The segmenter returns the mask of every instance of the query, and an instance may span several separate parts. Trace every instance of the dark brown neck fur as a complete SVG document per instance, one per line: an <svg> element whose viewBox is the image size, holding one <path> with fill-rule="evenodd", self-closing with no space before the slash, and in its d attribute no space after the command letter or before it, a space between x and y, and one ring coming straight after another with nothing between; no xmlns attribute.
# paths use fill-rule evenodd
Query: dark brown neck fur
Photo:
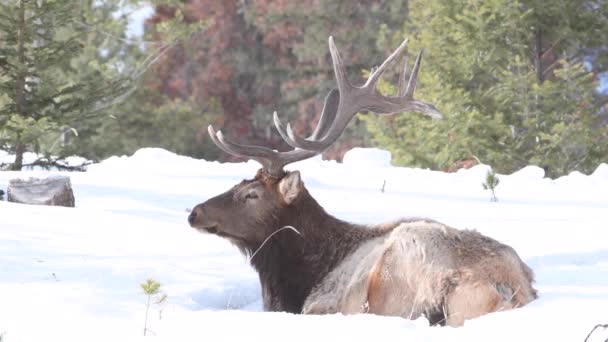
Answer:
<svg viewBox="0 0 608 342"><path fill-rule="evenodd" d="M264 302L264 309L272 311L285 311L293 313L300 313L306 298L314 287L342 260L363 242L374 237L384 234L384 230L367 228L342 221L326 213L304 188L298 199L291 206L281 209L273 224L273 232L285 226L291 226L299 231L301 235L287 229L277 233L268 240L251 260L252 266L258 271L262 287ZM260 247L261 242L255 245L239 246L250 255Z"/></svg>

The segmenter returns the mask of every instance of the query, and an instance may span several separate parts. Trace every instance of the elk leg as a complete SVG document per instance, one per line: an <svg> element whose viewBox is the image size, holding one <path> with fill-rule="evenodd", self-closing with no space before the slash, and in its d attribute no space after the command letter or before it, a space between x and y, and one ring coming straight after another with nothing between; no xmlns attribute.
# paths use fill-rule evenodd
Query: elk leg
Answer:
<svg viewBox="0 0 608 342"><path fill-rule="evenodd" d="M437 325L441 326L445 326L446 324L446 318L441 306L438 308L433 309L435 310L430 310L425 313L430 325L433 326Z"/></svg>
<svg viewBox="0 0 608 342"><path fill-rule="evenodd" d="M512 306L509 300L503 296L495 284L475 282L464 282L455 286L448 295L446 303L446 308L447 324L451 326L459 326L463 325L465 320L475 318L491 312L511 309Z"/></svg>
<svg viewBox="0 0 608 342"><path fill-rule="evenodd" d="M403 271L405 268L398 244L392 242L385 250L374 265L371 270L368 277L368 291L367 296L369 313L381 315L400 316L411 319L417 319L422 313L425 308L416 305L414 292L409 288L407 280L404 277Z"/></svg>

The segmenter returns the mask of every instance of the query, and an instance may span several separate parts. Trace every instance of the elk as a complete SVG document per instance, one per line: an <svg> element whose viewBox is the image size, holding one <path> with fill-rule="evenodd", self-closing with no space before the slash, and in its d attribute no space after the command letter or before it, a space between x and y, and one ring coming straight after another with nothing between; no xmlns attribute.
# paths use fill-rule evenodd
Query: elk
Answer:
<svg viewBox="0 0 608 342"><path fill-rule="evenodd" d="M467 320L487 313L521 307L536 298L536 290L532 287L533 273L512 248L472 230L459 230L429 219L402 219L392 222L370 226L349 223L332 216L309 194L298 171L285 171L286 165L315 156L329 147L342 133L351 119L361 110L385 115L399 112L418 112L434 118L442 118L435 106L413 98L422 55L419 53L406 84L407 60L403 62L396 96L384 96L376 88L376 83L388 66L403 55L407 45L407 39L377 68L373 69L363 86L354 86L349 82L338 50L330 36L328 43L338 86L326 95L319 122L311 136L305 139L295 135L289 124L285 126L274 112L274 123L281 136L294 150L279 152L266 147L237 144L227 139L210 125L208 129L211 138L218 148L232 155L255 160L263 166L252 179L244 180L227 191L196 206L188 217L189 224L198 231L217 235L229 240L247 256L260 278L264 310L306 314L359 313L398 316L413 319L424 316L434 325L460 326ZM294 228L299 234L287 231L274 235L286 227Z"/></svg>

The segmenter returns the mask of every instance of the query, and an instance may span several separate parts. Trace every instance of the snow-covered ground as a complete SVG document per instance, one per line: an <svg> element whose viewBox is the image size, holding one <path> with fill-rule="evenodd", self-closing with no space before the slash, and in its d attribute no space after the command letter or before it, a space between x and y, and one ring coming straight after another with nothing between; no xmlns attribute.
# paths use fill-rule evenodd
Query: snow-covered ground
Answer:
<svg viewBox="0 0 608 342"><path fill-rule="evenodd" d="M0 202L0 333L3 342L24 341L131 341L142 337L146 301L139 284L151 277L161 283L169 301L151 308L149 322L151 331L146 338L171 341L211 341L243 340L286 341L325 340L480 341L582 341L596 324L608 322L608 164L603 164L591 175L576 173L554 180L543 178L543 171L531 165L511 175L502 175L496 192L499 202L490 202L490 193L481 186L489 167L482 165L452 174L416 169L392 167L387 152L370 149L352 149L342 164L314 159L293 164L289 169L299 169L310 192L333 215L350 221L373 223L409 216L430 217L459 228L474 228L515 248L536 274L540 298L524 308L487 315L467 322L462 328L430 327L425 319L410 321L401 318L366 315L307 316L261 312L261 296L257 276L237 249L220 238L198 233L185 222L190 208L222 192L244 178L251 178L259 166L255 163L223 164L182 157L160 149L143 149L129 157L114 157L89 167L87 173L70 173L76 197L76 208L30 206ZM10 178L46 177L55 171L0 172L0 189L5 189ZM598 328L589 341L604 341L608 336L608 329ZM379 191L385 181L385 193Z"/></svg>

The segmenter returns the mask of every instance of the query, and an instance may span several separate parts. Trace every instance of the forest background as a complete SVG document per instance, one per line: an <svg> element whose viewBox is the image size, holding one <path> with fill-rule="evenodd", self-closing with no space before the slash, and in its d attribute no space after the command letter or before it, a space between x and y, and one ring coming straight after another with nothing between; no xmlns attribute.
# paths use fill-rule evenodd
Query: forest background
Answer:
<svg viewBox="0 0 608 342"><path fill-rule="evenodd" d="M166 1L3 0L0 5L0 149L15 155L15 161L1 167L16 170L33 165L74 168L63 162L67 156L79 155L95 162L113 155L130 154L142 147L160 147L184 155L210 160L233 161L232 157L219 151L206 135L209 123L237 141L285 150L289 149L272 126L272 112L291 122L297 134L306 135L315 127L325 95L335 84L327 42L328 35L334 36L354 84L360 83L372 67L380 63L405 37L409 38L409 55L425 50L416 97L432 103L444 114L444 120L431 120L413 112L380 117L361 112L342 137L323 157L338 160L353 146L378 147L391 151L394 164L449 171L478 162L491 165L499 173L509 173L531 164L541 166L551 178L575 171L589 173L608 158L608 0L464 0L452 1L430 0L298 0L210 0ZM129 34L128 26L134 12L148 11L142 35ZM390 95L398 73L396 67L393 74L387 73L381 91ZM39 159L25 163L23 153L36 152Z"/></svg>

